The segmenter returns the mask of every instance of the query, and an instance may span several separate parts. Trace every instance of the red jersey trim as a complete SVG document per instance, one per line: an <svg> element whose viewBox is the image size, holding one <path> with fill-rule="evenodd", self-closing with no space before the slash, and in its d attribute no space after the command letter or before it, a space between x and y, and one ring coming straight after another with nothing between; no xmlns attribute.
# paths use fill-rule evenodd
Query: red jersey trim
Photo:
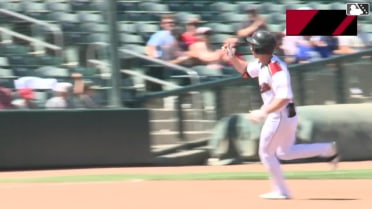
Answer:
<svg viewBox="0 0 372 209"><path fill-rule="evenodd" d="M273 62L269 64L269 69L271 73L272 76L276 73L281 71L282 69L279 63L277 62Z"/></svg>

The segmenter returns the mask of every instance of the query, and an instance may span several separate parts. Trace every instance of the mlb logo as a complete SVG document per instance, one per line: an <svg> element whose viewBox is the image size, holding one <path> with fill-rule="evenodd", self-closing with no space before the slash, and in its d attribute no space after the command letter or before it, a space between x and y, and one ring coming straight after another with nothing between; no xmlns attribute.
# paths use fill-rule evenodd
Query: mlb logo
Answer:
<svg viewBox="0 0 372 209"><path fill-rule="evenodd" d="M347 15L356 16L364 16L369 15L370 8L370 4L368 3L347 3L346 6L346 13Z"/></svg>

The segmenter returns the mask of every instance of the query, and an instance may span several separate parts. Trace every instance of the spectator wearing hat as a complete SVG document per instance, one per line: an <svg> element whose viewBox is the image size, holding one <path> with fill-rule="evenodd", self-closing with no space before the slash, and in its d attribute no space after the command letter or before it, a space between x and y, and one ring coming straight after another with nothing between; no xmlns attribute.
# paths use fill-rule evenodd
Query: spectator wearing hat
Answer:
<svg viewBox="0 0 372 209"><path fill-rule="evenodd" d="M12 101L12 104L18 109L35 109L39 108L37 104L33 101L35 101L35 94L31 88L21 88L23 89L19 89L17 93L19 97L19 98L16 99Z"/></svg>
<svg viewBox="0 0 372 209"><path fill-rule="evenodd" d="M186 22L185 31L181 36L181 39L186 45L188 47L193 44L197 42L196 31L200 22L198 18L191 18Z"/></svg>
<svg viewBox="0 0 372 209"><path fill-rule="evenodd" d="M61 109L72 108L73 106L70 101L70 95L72 84L70 83L64 82L60 82L62 83L57 83L53 90L54 91L54 95L52 98L48 99L45 105L46 108L49 109Z"/></svg>
<svg viewBox="0 0 372 209"><path fill-rule="evenodd" d="M243 21L237 31L237 37L245 39L243 38L249 37L259 30L268 30L268 27L266 23L266 19L258 14L257 10L256 9L248 8L245 10L247 14L247 20Z"/></svg>
<svg viewBox="0 0 372 209"><path fill-rule="evenodd" d="M221 53L221 49L214 50L210 43L210 37L212 34L212 29L208 27L199 27L196 31L197 42L191 45L190 44L189 50L187 53L187 55L195 59L196 59L195 64L196 65L207 65L209 68L214 69L220 69L221 67L221 62L223 53Z"/></svg>

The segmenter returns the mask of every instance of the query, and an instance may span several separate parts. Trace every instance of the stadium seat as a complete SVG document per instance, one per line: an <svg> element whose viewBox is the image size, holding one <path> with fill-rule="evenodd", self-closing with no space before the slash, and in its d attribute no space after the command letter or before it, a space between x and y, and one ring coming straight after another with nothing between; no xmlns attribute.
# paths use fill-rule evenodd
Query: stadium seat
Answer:
<svg viewBox="0 0 372 209"><path fill-rule="evenodd" d="M120 11L135 11L139 9L138 6L139 2L137 1L117 1L117 10Z"/></svg>
<svg viewBox="0 0 372 209"><path fill-rule="evenodd" d="M118 26L118 31L121 32L132 33L136 33L137 31L137 25L134 23L120 23L119 21Z"/></svg>
<svg viewBox="0 0 372 209"><path fill-rule="evenodd" d="M37 66L39 63L37 58L29 55L10 55L12 56L8 56L8 58L10 66Z"/></svg>
<svg viewBox="0 0 372 209"><path fill-rule="evenodd" d="M168 12L169 10L168 6L165 4L156 3L152 2L142 2L144 3L140 3L139 6L140 9L145 11L158 12Z"/></svg>
<svg viewBox="0 0 372 209"><path fill-rule="evenodd" d="M223 22L228 23L237 23L245 21L247 18L248 17L244 14L238 14L234 13L230 12L232 13L226 13L220 14L220 15L216 17L215 21Z"/></svg>
<svg viewBox="0 0 372 209"><path fill-rule="evenodd" d="M81 29L82 31L98 33L107 33L109 30L108 25L103 23L104 24L98 23L86 22L81 24Z"/></svg>
<svg viewBox="0 0 372 209"><path fill-rule="evenodd" d="M13 71L9 69L0 68L0 78L11 78L15 77Z"/></svg>
<svg viewBox="0 0 372 209"><path fill-rule="evenodd" d="M127 44L122 47L122 48L134 51L135 52L142 54L145 54L145 47L144 45L132 44Z"/></svg>
<svg viewBox="0 0 372 209"><path fill-rule="evenodd" d="M3 8L14 12L22 12L22 8L20 3L18 2L8 2L3 4Z"/></svg>
<svg viewBox="0 0 372 209"><path fill-rule="evenodd" d="M191 1L186 3L189 4L191 6L191 10L190 11L194 12L198 12L213 11L211 7L209 6L214 2L200 1Z"/></svg>
<svg viewBox="0 0 372 209"><path fill-rule="evenodd" d="M99 33L95 33L97 34L92 34L88 35L87 40L86 44L87 43L100 42L109 42L109 35L107 34Z"/></svg>
<svg viewBox="0 0 372 209"><path fill-rule="evenodd" d="M269 16L267 20L269 24L282 24L286 22L286 17L285 13L281 12L276 12L278 13L274 13Z"/></svg>
<svg viewBox="0 0 372 209"><path fill-rule="evenodd" d="M320 10L326 10L330 9L331 5L327 3L317 2L309 2L309 6L312 8Z"/></svg>
<svg viewBox="0 0 372 209"><path fill-rule="evenodd" d="M217 11L222 13L225 12L234 12L238 11L238 6L239 5L225 2L214 2L216 3L212 3L210 6L212 10Z"/></svg>
<svg viewBox="0 0 372 209"><path fill-rule="evenodd" d="M8 57L0 57L0 67L8 67L9 66L9 62L7 58Z"/></svg>
<svg viewBox="0 0 372 209"><path fill-rule="evenodd" d="M338 2L334 2L330 4L330 9L335 10L346 10L346 5L347 4Z"/></svg>
<svg viewBox="0 0 372 209"><path fill-rule="evenodd" d="M64 60L60 57L55 56L43 55L45 56L40 56L38 59L39 64L41 65L58 66L62 65L63 61Z"/></svg>
<svg viewBox="0 0 372 209"><path fill-rule="evenodd" d="M97 23L103 23L104 21L103 16L101 14L89 13L83 12L79 12L79 19L81 23L88 23L92 22Z"/></svg>
<svg viewBox="0 0 372 209"><path fill-rule="evenodd" d="M140 22L138 21L149 22L154 22L159 21L159 18L152 13L150 13L146 11L137 11L135 12L130 12L120 13L118 16L118 20L121 21Z"/></svg>
<svg viewBox="0 0 372 209"><path fill-rule="evenodd" d="M68 69L51 66L44 66L37 69L36 70L36 71L39 75L43 77L58 78L58 77L63 78L70 77L70 73Z"/></svg>
<svg viewBox="0 0 372 209"><path fill-rule="evenodd" d="M270 31L275 32L280 32L284 31L285 27L285 24L269 24L268 27Z"/></svg>
<svg viewBox="0 0 372 209"><path fill-rule="evenodd" d="M128 34L124 33L120 35L120 42L126 44L144 44L144 42L141 36L132 34Z"/></svg>
<svg viewBox="0 0 372 209"><path fill-rule="evenodd" d="M145 42L149 39L151 35L160 30L160 29L159 25L155 24L138 23L137 25L136 23L137 29L137 34L139 34Z"/></svg>
<svg viewBox="0 0 372 209"><path fill-rule="evenodd" d="M63 31L74 32L80 32L79 23L80 23L78 14L72 13L55 12L55 13L50 14L50 17L54 20L58 22L61 26Z"/></svg>
<svg viewBox="0 0 372 209"><path fill-rule="evenodd" d="M63 12L68 13L72 11L70 4L57 2L48 2L46 6L48 10L52 11L53 12Z"/></svg>
<svg viewBox="0 0 372 209"><path fill-rule="evenodd" d="M168 5L169 11L177 12L186 11L193 11L191 4L188 2L169 2Z"/></svg>
<svg viewBox="0 0 372 209"><path fill-rule="evenodd" d="M30 51L30 47L21 45L11 44L8 44L0 46L0 55L25 55L29 53Z"/></svg>
<svg viewBox="0 0 372 209"><path fill-rule="evenodd" d="M235 32L234 26L229 24L215 23L211 23L204 25L213 29L211 30L215 33L228 34L234 34Z"/></svg>

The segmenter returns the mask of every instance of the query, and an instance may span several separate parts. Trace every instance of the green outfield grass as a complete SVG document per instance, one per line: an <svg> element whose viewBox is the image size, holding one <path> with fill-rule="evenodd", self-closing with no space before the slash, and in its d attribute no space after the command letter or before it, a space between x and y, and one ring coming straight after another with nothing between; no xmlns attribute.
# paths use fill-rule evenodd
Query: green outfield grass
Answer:
<svg viewBox="0 0 372 209"><path fill-rule="evenodd" d="M7 183L38 182L40 183L45 182L100 182L125 181L144 180L216 180L256 180L267 179L268 176L266 172L223 172L219 173L197 173L175 174L113 174L91 175L60 176L50 177L28 178L0 178L0 183ZM286 172L285 174L288 179L372 179L372 170L337 170L335 171L306 171Z"/></svg>

